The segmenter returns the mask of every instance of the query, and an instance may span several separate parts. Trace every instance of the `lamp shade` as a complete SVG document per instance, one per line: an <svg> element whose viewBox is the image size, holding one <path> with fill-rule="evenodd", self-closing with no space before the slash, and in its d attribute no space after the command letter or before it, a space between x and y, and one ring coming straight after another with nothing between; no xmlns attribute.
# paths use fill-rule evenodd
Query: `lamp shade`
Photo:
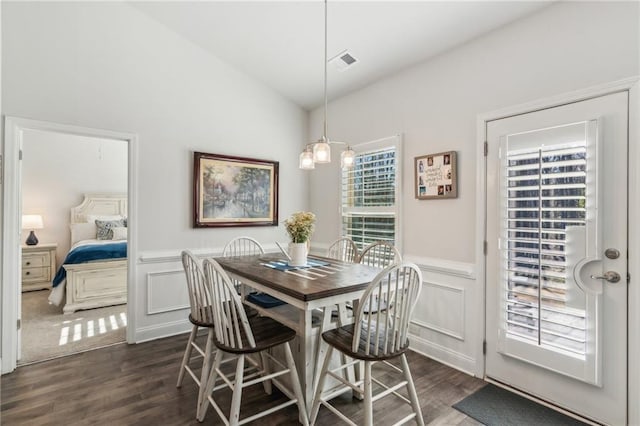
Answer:
<svg viewBox="0 0 640 426"><path fill-rule="evenodd" d="M315 167L313 159L313 151L310 149L306 149L300 154L299 163L299 168L302 169L314 169Z"/></svg>
<svg viewBox="0 0 640 426"><path fill-rule="evenodd" d="M315 143L313 147L313 159L315 163L329 163L331 160L331 151L329 143L324 140Z"/></svg>
<svg viewBox="0 0 640 426"><path fill-rule="evenodd" d="M347 149L341 153L341 166L343 169L347 169L353 166L355 159L355 152L349 147L347 147Z"/></svg>
<svg viewBox="0 0 640 426"><path fill-rule="evenodd" d="M22 215L22 229L25 230L43 229L43 220L41 215Z"/></svg>

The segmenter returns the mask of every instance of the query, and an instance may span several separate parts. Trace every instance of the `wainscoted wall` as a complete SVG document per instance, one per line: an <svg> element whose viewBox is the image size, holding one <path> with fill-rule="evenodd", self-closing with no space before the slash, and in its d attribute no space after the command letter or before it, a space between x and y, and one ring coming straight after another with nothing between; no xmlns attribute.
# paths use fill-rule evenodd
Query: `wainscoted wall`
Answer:
<svg viewBox="0 0 640 426"><path fill-rule="evenodd" d="M476 355L481 349L476 338L482 327L476 319L482 315L481 307L473 302L477 289L474 265L437 259L405 256L405 260L418 264L423 274L423 286L410 329L412 349L453 367L474 375ZM187 332L192 328L188 320L189 299L179 251L155 251L141 253L138 260L137 298L135 342L141 342ZM206 250L192 250L198 257L218 256L222 253L223 245ZM312 247L312 254L324 255L327 245L319 244ZM277 252L278 248L273 244L264 246L266 252Z"/></svg>
<svg viewBox="0 0 640 426"><path fill-rule="evenodd" d="M482 350L478 342L478 332L482 331L482 326L477 319L482 317L482 307L474 302L480 293L475 275L475 265L467 263L454 262L430 258L420 258L407 255L403 259L414 263L421 269L423 277L422 289L410 327L410 340L412 349L446 364L472 374L476 374L476 363L477 353Z"/></svg>
<svg viewBox="0 0 640 426"><path fill-rule="evenodd" d="M181 260L181 250L171 251L147 251L140 253L137 262L137 274L136 281L138 285L136 296L136 327L134 339L137 343L187 332L191 330L191 324L188 320L189 308L189 300L185 276ZM194 254L201 258L221 255L224 245L207 249L191 249ZM278 251L276 244L262 245L267 252Z"/></svg>
<svg viewBox="0 0 640 426"><path fill-rule="evenodd" d="M137 343L190 331L191 327L188 317L189 301L186 280L181 261L181 250L173 251L151 251L139 253L136 282L138 283L136 298L136 327L134 339ZM222 247L204 251L191 250L197 255L203 257L221 255Z"/></svg>
<svg viewBox="0 0 640 426"><path fill-rule="evenodd" d="M484 335L483 306L474 301L482 299L483 291L476 279L476 264L405 255L402 260L415 263L421 270L423 277L423 285L410 328L410 343L413 350L453 367L473 375L482 375L482 370L478 370L476 361L482 350L482 336ZM313 243L311 253L324 256L329 245L324 243Z"/></svg>

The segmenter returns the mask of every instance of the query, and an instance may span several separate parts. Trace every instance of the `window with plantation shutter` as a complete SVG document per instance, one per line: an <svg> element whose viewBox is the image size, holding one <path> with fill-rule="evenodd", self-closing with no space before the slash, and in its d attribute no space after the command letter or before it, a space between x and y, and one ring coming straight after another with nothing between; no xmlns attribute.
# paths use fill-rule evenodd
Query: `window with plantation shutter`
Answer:
<svg viewBox="0 0 640 426"><path fill-rule="evenodd" d="M351 238L356 244L361 249L371 242L380 241L386 241L398 246L398 211L400 191L398 185L399 167L398 163L399 153L399 137L393 137L378 141L355 146L356 155L353 168L342 170L342 209L342 235Z"/></svg>
<svg viewBox="0 0 640 426"><path fill-rule="evenodd" d="M595 191L588 192L588 181L593 180L585 131L587 123L578 123L562 127L509 137L503 149L504 170L502 174L503 200L503 223L501 245L503 256L504 306L505 331L510 334L534 345L557 350L578 357L585 357L587 353L587 329L584 292L576 286L573 277L573 269L577 261L576 250L569 249L569 242L580 241L587 230L587 217L595 202ZM551 143L545 139L545 134L552 132L564 134L568 136ZM536 137L538 143L531 143Z"/></svg>

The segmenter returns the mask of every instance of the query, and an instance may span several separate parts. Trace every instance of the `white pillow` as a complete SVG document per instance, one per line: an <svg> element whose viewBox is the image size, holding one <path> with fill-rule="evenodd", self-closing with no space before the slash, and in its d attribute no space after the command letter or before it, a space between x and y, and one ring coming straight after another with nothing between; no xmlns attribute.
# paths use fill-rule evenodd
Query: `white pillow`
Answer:
<svg viewBox="0 0 640 426"><path fill-rule="evenodd" d="M70 225L71 229L71 238L74 243L81 240L97 239L97 227L94 221L89 223L75 223Z"/></svg>
<svg viewBox="0 0 640 426"><path fill-rule="evenodd" d="M112 240L126 240L127 238L127 227L113 227L112 229L111 227L112 235Z"/></svg>

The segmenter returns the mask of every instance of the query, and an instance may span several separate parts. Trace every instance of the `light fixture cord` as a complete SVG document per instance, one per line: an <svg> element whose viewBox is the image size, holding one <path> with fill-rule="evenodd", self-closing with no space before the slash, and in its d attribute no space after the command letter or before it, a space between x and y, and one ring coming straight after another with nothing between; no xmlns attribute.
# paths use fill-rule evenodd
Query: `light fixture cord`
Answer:
<svg viewBox="0 0 640 426"><path fill-rule="evenodd" d="M327 70L327 59L328 61L327 52L327 0L325 0L324 3L324 50L324 130L323 135L324 141L328 143L327 132Z"/></svg>

